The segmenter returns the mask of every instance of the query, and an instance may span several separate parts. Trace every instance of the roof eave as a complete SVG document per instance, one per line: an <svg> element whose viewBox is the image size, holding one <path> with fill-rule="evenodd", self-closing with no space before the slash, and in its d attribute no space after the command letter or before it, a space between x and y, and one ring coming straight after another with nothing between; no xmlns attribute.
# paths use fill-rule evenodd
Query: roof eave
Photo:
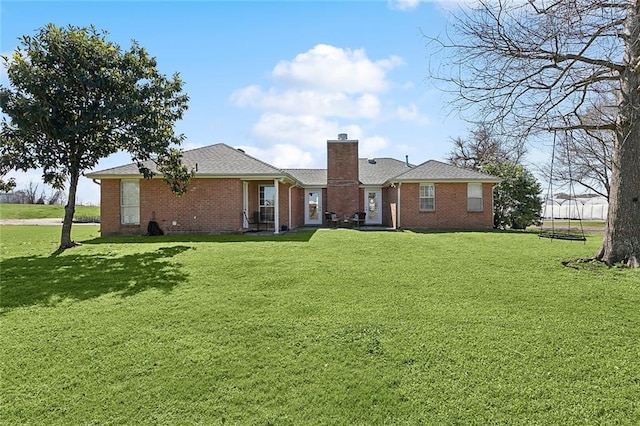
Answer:
<svg viewBox="0 0 640 426"><path fill-rule="evenodd" d="M283 173L275 174L259 174L255 175L251 174L207 174L197 173L193 178L197 179L206 178L212 178L221 179L228 178L248 180L261 180L284 179L291 181L295 181L292 177ZM143 178L143 174L113 174L89 173L84 176L91 179L124 179ZM152 178L162 178L162 174L156 173Z"/></svg>
<svg viewBox="0 0 640 426"><path fill-rule="evenodd" d="M426 182L433 183L489 183L496 184L501 182L502 180L497 178L495 179L488 179L484 178L480 179L474 179L454 178L446 179L438 178L434 179L426 178L420 179L391 179L385 183L387 184L396 183L422 183Z"/></svg>

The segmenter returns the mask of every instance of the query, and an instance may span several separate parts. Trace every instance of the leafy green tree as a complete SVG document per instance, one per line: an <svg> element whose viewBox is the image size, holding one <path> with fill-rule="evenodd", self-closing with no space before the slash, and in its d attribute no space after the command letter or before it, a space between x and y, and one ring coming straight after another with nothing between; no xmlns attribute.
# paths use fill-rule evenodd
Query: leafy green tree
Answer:
<svg viewBox="0 0 640 426"><path fill-rule="evenodd" d="M176 73L169 79L158 71L155 59L134 41L130 49L125 51L105 38L107 33L92 27L60 27L50 24L38 30L34 36L22 36L20 45L10 57L3 57L11 87L0 87L0 106L5 115L1 126L0 165L16 170L42 169L44 182L59 190L68 185L68 195L61 237L60 250L73 246L71 234L78 181L82 174L96 166L98 160L120 151L129 152L145 178L161 172L175 194L185 193L191 173L181 161L181 152L176 148L185 137L174 134L174 125L187 108L188 96L182 92L183 82ZM149 160L156 166L149 166Z"/></svg>
<svg viewBox="0 0 640 426"><path fill-rule="evenodd" d="M14 179L12 178L6 181L2 179L0 179L0 192L8 192L15 188L16 184Z"/></svg>
<svg viewBox="0 0 640 426"><path fill-rule="evenodd" d="M524 167L511 162L493 162L482 165L481 171L501 178L502 182L494 186L493 194L494 198L494 227L500 228L510 227L514 229L524 229L528 226L537 222L540 218L542 207L542 201L540 197L542 189L535 177Z"/></svg>
<svg viewBox="0 0 640 426"><path fill-rule="evenodd" d="M486 124L481 124L464 139L460 138L452 140L454 147L447 158L450 164L460 167L482 172L502 178L502 182L494 187L493 195L494 213L494 227L503 229L509 227L516 229L523 229L539 220L542 207L542 203L539 196L542 191L540 185L532 174L523 166L518 163L526 151L522 141L510 142L500 135L496 133Z"/></svg>

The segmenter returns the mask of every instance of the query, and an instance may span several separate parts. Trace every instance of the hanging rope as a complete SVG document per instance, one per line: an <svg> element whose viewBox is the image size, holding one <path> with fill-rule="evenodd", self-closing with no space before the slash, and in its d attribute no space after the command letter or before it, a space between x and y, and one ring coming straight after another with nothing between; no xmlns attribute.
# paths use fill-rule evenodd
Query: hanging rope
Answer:
<svg viewBox="0 0 640 426"><path fill-rule="evenodd" d="M547 217L547 207L549 206L550 194L553 196L553 176L555 160L555 156L557 141L557 131L554 131L553 147L552 152L549 183L545 202L545 206L538 236L544 238L556 239L574 241L586 241L582 224L580 211L575 204L575 212L580 224L580 234L572 233L571 228L572 213L570 204L568 212L568 227L566 231L560 232L555 228L555 219L556 215L554 211L555 200L551 199L551 230L544 230L544 218ZM566 154L569 177L569 202L577 203L572 174L571 161L571 157L568 144L566 144Z"/></svg>

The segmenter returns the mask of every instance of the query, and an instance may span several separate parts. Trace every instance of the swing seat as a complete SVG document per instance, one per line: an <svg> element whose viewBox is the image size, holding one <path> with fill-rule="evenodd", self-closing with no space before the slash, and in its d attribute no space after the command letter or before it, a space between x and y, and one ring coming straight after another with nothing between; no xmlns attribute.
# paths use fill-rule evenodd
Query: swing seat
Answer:
<svg viewBox="0 0 640 426"><path fill-rule="evenodd" d="M541 238L546 238L563 240L572 241L586 241L586 237L579 235L571 234L567 233L549 232L541 232L537 235Z"/></svg>

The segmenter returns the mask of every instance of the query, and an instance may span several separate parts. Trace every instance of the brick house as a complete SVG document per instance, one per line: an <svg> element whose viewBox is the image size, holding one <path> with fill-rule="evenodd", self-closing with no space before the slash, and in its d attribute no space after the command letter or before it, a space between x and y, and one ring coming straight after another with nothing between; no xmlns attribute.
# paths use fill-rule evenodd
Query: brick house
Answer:
<svg viewBox="0 0 640 426"><path fill-rule="evenodd" d="M492 229L492 187L501 180L495 177L432 160L416 165L390 158L358 159L358 141L348 139L346 134L339 134L337 140L327 140L327 169L279 169L225 144L217 144L184 152L183 161L196 171L186 194L180 197L174 195L161 178L143 179L134 163L87 174L89 178L101 181L101 232L103 236L113 235L146 234L148 222L154 219L165 233L217 233L240 232L259 227L277 232L304 226L328 226L327 212L333 212L330 218L339 218L338 225L348 225L355 212L365 212L364 225L419 229Z"/></svg>

